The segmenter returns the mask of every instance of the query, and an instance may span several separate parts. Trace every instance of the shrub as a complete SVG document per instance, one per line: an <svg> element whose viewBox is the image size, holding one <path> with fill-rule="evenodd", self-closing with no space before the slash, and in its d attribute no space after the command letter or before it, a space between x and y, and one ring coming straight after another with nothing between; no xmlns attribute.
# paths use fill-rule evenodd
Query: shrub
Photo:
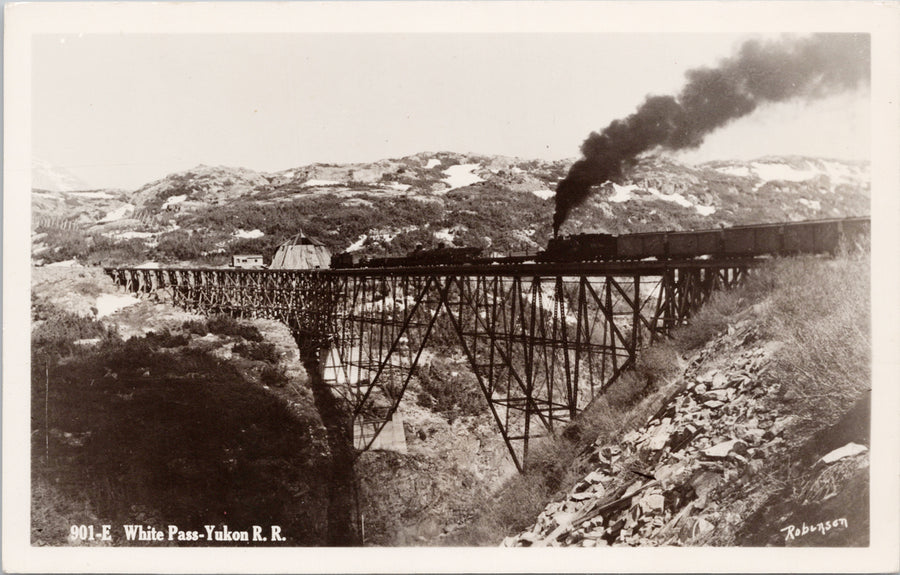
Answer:
<svg viewBox="0 0 900 575"><path fill-rule="evenodd" d="M280 356L274 344L266 342L251 342L247 343L238 343L233 346L232 351L246 358L258 361L263 361L274 364L279 361Z"/></svg>
<svg viewBox="0 0 900 575"><path fill-rule="evenodd" d="M870 266L868 256L831 260L822 260L815 258L797 258L792 265L782 264L775 267L774 275L779 287L769 300L762 326L769 337L784 342L769 377L781 383L782 392L795 395L797 413L808 421L833 421L866 390L871 388Z"/></svg>
<svg viewBox="0 0 900 575"><path fill-rule="evenodd" d="M103 339L118 339L118 332L113 328L109 328L99 321L92 317L82 316L60 309L54 306L37 304L32 307L32 316L33 324L31 338L34 351L41 354L56 357L71 355L76 348L74 341L98 338Z"/></svg>
<svg viewBox="0 0 900 575"><path fill-rule="evenodd" d="M187 320L182 325L182 329L190 333L196 334L202 337L209 333L209 329L205 320Z"/></svg>
<svg viewBox="0 0 900 575"><path fill-rule="evenodd" d="M290 380L282 368L270 365L266 365L261 372L260 377L260 381L264 384L273 387L284 387Z"/></svg>
<svg viewBox="0 0 900 575"><path fill-rule="evenodd" d="M418 369L417 374L423 393L419 397L419 403L437 412L465 415L477 415L485 412L487 403L474 374L464 367L454 367L448 362L441 360L434 360L426 366Z"/></svg>
<svg viewBox="0 0 900 575"><path fill-rule="evenodd" d="M160 235L155 251L157 255L164 259L189 260L197 259L215 248L214 243L201 232L189 233L183 230L176 230Z"/></svg>
<svg viewBox="0 0 900 575"><path fill-rule="evenodd" d="M672 334L674 343L680 351L684 352L699 348L717 334L727 329L729 323L734 321L734 316L760 302L778 286L777 274L772 271L775 263L770 262L753 271L737 289L714 292L709 299L689 320L687 325L676 328Z"/></svg>
<svg viewBox="0 0 900 575"><path fill-rule="evenodd" d="M242 322L230 316L224 314L220 314L213 317L207 321L207 326L210 332L218 335L235 336L241 337L249 341L259 342L263 340L263 337L257 328L251 325Z"/></svg>
<svg viewBox="0 0 900 575"><path fill-rule="evenodd" d="M150 331L144 337L149 345L164 348L173 348L187 345L191 339L185 334L172 334L169 330L164 328L159 332Z"/></svg>
<svg viewBox="0 0 900 575"><path fill-rule="evenodd" d="M191 333L204 336L210 333L227 336L236 336L254 342L261 342L264 338L257 328L225 314L218 314L206 320L191 320L185 321L182 325L182 329Z"/></svg>

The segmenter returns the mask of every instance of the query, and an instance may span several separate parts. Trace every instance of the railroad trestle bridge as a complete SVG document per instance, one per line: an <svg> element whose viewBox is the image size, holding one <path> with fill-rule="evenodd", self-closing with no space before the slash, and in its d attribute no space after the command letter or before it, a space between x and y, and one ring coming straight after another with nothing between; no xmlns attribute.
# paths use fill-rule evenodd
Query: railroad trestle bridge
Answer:
<svg viewBox="0 0 900 575"><path fill-rule="evenodd" d="M459 348L469 364L517 468L523 470L530 440L560 428L635 363L640 349L682 324L718 289L734 287L759 260L747 259L511 264L314 270L185 269L106 268L107 273L126 290L137 294L169 289L175 305L192 312L278 320L288 325L303 355L315 357L324 382L349 415L359 452L368 449L394 414L429 345Z"/></svg>

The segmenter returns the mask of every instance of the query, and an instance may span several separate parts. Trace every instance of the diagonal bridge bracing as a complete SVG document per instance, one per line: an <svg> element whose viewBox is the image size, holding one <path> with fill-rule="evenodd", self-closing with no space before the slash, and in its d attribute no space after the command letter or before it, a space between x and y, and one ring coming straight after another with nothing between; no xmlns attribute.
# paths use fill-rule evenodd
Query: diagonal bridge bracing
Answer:
<svg viewBox="0 0 900 575"><path fill-rule="evenodd" d="M367 450L391 418L429 348L457 349L465 356L517 468L523 470L531 440L559 429L636 362L639 349L684 322L716 289L729 288L742 279L755 261L730 259L721 261L635 262L419 267L384 269L320 270L154 269L111 268L106 271L127 291L148 293L160 289L170 290L176 306L202 314L226 313L237 317L275 319L288 325L299 344L319 350L325 381L352 416L358 450Z"/></svg>

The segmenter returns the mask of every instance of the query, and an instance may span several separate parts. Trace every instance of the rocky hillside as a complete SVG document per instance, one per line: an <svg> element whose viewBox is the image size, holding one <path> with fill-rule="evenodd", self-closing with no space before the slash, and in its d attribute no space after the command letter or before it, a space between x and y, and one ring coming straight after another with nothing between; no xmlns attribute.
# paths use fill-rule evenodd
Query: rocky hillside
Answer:
<svg viewBox="0 0 900 575"><path fill-rule="evenodd" d="M796 260L765 271L766 296L748 308L755 294L744 292L732 305L743 311L725 316L725 330L685 357L688 365L670 385L659 409L634 430L595 441L572 463L582 477L561 497L547 506L530 528L503 540L506 546L847 546L868 546L869 409L868 334L859 328L867 324L867 262L823 262ZM821 297L800 293L810 283L828 287L829 295ZM836 342L850 330L857 334L843 346ZM697 322L709 321L703 316L722 312L705 310Z"/></svg>
<svg viewBox="0 0 900 575"><path fill-rule="evenodd" d="M232 253L261 253L269 258L278 244L302 230L324 242L332 251L355 250L373 254L401 254L420 243L477 246L498 254L542 249L549 237L556 183L565 175L569 163L442 152L421 154L365 164L311 165L275 173L259 173L248 169L204 166L168 176L130 193L112 190L73 192L37 190L33 193L34 257L41 262L68 260L138 263L149 259L164 262L190 261L221 266ZM575 209L562 231L566 233L601 231L613 233L665 229L693 229L747 223L869 214L869 165L808 158L765 158L749 162L714 162L692 167L659 157L648 157L637 164L622 183L601 185L585 204Z"/></svg>
<svg viewBox="0 0 900 575"><path fill-rule="evenodd" d="M728 333L714 340L695 356L682 377L682 389L645 427L629 433L618 443L594 445L586 460L596 468L574 487L565 500L550 504L531 529L505 541L508 546L700 545L712 543L748 543L737 539L747 516L743 490L770 473L770 463L796 448L789 431L799 418L774 400L780 390L762 383L780 342L755 342L758 335L750 320L743 320ZM866 544L867 518L861 515L847 517L855 505L866 506L865 492L850 493L843 491L850 476L868 473L868 459L865 433L838 438L835 450L825 450L806 462L816 467L814 475L799 486L813 512L799 513L793 511L783 516L763 518L775 525L756 543L793 545ZM826 475L839 476L837 484L826 484ZM841 497L827 505L811 505L836 496ZM804 523L814 531L801 534Z"/></svg>

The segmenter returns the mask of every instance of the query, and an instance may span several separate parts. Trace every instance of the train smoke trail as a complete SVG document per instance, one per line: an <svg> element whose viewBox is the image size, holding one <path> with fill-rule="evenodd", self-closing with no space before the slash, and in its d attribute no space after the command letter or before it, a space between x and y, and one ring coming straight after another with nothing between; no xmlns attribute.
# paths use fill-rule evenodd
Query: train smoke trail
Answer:
<svg viewBox="0 0 900 575"><path fill-rule="evenodd" d="M600 133L592 132L581 146L583 157L575 163L557 189L553 227L555 236L572 209L583 202L589 195L591 186L618 180L640 154L659 147L674 150L698 147L709 133L733 120L751 113L762 103L779 102L801 97L812 99L855 88L870 81L870 37L862 34L818 34L807 38L763 42L754 40L744 43L735 56L724 60L715 68L699 68L686 72L687 83L678 96L649 96L636 112L626 118L613 121Z"/></svg>

